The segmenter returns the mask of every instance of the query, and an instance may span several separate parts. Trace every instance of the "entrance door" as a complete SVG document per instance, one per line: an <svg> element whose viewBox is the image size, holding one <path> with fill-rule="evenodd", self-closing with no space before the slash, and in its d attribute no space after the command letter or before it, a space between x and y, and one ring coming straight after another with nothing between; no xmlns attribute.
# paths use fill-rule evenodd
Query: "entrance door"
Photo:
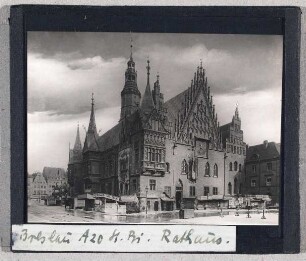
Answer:
<svg viewBox="0 0 306 261"><path fill-rule="evenodd" d="M154 211L158 211L159 203L160 202L156 201L154 203Z"/></svg>
<svg viewBox="0 0 306 261"><path fill-rule="evenodd" d="M176 191L176 209L180 209L181 205L182 192L180 191Z"/></svg>

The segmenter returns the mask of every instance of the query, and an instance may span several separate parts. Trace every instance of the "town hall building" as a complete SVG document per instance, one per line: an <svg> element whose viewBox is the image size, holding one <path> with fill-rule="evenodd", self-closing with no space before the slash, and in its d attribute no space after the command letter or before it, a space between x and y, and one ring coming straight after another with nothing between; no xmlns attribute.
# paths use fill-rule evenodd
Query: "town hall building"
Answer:
<svg viewBox="0 0 306 261"><path fill-rule="evenodd" d="M93 194L102 193L116 196L120 199L130 196L138 201L139 211L152 210L167 210L212 205L222 205L227 197L243 193L243 175L246 150L238 107L233 112L233 117L228 124L220 126L216 108L213 101L212 91L209 85L202 63L198 66L189 86L185 90L167 101L164 100L162 81L158 74L152 86L150 75L150 60L147 61L147 79L145 91L143 96L138 89L136 65L131 52L125 73L125 80L121 95L121 109L119 121L115 126L102 135L98 135L95 117L95 102L92 96L90 120L85 140L82 145L78 126L74 147L69 152L68 175L71 197L86 193Z"/></svg>

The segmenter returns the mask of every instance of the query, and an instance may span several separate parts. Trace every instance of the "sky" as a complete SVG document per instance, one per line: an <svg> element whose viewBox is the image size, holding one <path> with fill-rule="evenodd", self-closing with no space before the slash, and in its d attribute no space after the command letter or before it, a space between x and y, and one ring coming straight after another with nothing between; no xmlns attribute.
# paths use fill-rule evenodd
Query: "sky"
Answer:
<svg viewBox="0 0 306 261"><path fill-rule="evenodd" d="M133 56L138 74L138 88L143 95L146 84L146 60L150 58L151 74L151 87L159 72L161 89L165 97L165 101L183 91L189 86L197 67L202 60L221 125L231 122L237 103L244 133L244 141L249 145L259 144L266 140L280 142L281 116L282 56L283 41L281 36L253 35L232 35L132 33L62 32L28 32L27 74L28 88L28 172L42 171L44 166L68 168L69 144L73 146L76 134L77 124L79 124L82 143L85 137L85 130L88 126L91 106L91 93L94 93L97 126L100 136L118 122L120 114L120 93L124 85L124 75L130 53L131 35L133 39Z"/></svg>

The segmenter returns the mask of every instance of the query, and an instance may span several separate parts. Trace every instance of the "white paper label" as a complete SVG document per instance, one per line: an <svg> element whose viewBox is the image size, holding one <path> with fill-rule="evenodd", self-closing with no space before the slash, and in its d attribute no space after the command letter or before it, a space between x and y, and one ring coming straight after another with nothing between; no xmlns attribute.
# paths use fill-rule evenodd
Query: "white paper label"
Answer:
<svg viewBox="0 0 306 261"><path fill-rule="evenodd" d="M73 225L25 224L23 225L12 225L12 234L13 250L34 251L75 251L84 252L88 251L101 252L209 252L232 252L236 250L236 226L216 226L194 225L93 225Z"/></svg>

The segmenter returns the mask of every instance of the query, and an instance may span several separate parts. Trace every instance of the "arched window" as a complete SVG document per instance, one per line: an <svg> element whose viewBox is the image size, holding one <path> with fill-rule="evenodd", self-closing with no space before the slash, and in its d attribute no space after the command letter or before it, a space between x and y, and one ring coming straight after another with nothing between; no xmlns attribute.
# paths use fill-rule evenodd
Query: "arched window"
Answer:
<svg viewBox="0 0 306 261"><path fill-rule="evenodd" d="M170 172L170 163L168 162L166 162L166 172Z"/></svg>
<svg viewBox="0 0 306 261"><path fill-rule="evenodd" d="M238 164L235 160L234 165L234 171L237 171Z"/></svg>
<svg viewBox="0 0 306 261"><path fill-rule="evenodd" d="M242 166L243 165L239 164L239 169L240 173L242 170Z"/></svg>
<svg viewBox="0 0 306 261"><path fill-rule="evenodd" d="M229 164L229 170L232 171L232 166L233 168L232 164L233 165L231 161Z"/></svg>
<svg viewBox="0 0 306 261"><path fill-rule="evenodd" d="M237 179L236 177L234 180L234 194L237 194L238 192L238 188L237 185L238 187Z"/></svg>
<svg viewBox="0 0 306 261"><path fill-rule="evenodd" d="M218 177L218 167L216 163L214 166L214 175L212 176L217 177Z"/></svg>
<svg viewBox="0 0 306 261"><path fill-rule="evenodd" d="M208 162L207 162L205 166L205 176L210 176L210 166Z"/></svg>
<svg viewBox="0 0 306 261"><path fill-rule="evenodd" d="M182 161L182 174L187 174L188 172L188 165L185 159Z"/></svg>
<svg viewBox="0 0 306 261"><path fill-rule="evenodd" d="M228 184L228 194L231 195L232 195L232 185L230 181Z"/></svg>

